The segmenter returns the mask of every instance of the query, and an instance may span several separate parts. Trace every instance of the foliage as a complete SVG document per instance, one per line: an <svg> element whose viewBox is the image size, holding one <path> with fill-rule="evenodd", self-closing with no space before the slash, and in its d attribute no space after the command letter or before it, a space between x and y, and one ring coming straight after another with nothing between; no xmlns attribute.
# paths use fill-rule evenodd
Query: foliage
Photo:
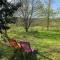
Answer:
<svg viewBox="0 0 60 60"><path fill-rule="evenodd" d="M4 37L8 37L7 32L8 28L9 30L8 23L10 20L8 22L7 18L8 16L12 16L13 14L18 8L18 7L22 6L20 4L20 2L15 5L8 2L6 1L8 0L1 0L0 3L1 3L0 6L1 10L0 8L0 31L1 35L2 33L6 36ZM2 30L6 31L3 33Z"/></svg>
<svg viewBox="0 0 60 60"><path fill-rule="evenodd" d="M4 53L3 49L0 49L0 58L2 58L4 54Z"/></svg>

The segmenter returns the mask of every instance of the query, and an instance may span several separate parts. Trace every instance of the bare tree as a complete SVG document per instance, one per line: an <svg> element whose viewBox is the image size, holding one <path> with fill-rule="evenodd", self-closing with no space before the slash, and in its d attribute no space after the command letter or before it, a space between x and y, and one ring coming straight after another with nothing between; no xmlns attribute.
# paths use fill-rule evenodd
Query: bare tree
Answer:
<svg viewBox="0 0 60 60"><path fill-rule="evenodd" d="M47 30L49 30L49 26L50 24L49 21L50 23L50 18L52 18L53 14L53 8L52 10L51 5L53 0L44 0L45 5L44 8L44 13L43 13L47 19Z"/></svg>
<svg viewBox="0 0 60 60"><path fill-rule="evenodd" d="M48 0L48 9L47 20L47 30L49 30L49 26L50 14L51 2L51 0Z"/></svg>
<svg viewBox="0 0 60 60"><path fill-rule="evenodd" d="M29 28L30 27L33 20L31 19L36 16L37 8L38 10L38 4L40 3L36 2L39 0L21 0L22 5L18 10L19 13L20 11L20 15L23 19L23 24L26 31L27 33Z"/></svg>
<svg viewBox="0 0 60 60"><path fill-rule="evenodd" d="M28 30L31 24L32 20L33 11L34 7L34 3L33 5L34 0L21 0L22 6L20 9L20 10L23 20L24 26L27 33L28 31Z"/></svg>

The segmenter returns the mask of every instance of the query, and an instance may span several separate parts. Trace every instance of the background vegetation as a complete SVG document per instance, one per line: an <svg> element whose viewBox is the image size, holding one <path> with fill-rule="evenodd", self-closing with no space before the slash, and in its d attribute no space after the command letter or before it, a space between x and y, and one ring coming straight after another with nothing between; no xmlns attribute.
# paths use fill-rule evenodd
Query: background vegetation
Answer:
<svg viewBox="0 0 60 60"><path fill-rule="evenodd" d="M17 42L21 41L22 40L22 41L27 41L30 42L31 47L34 48L38 50L38 54L36 55L37 57L36 57L37 59L36 60L60 60L60 18L59 17L58 18L56 16L58 14L59 10L56 10L56 13L54 9L51 7L51 4L53 3L51 0L47 0L44 2L42 0L34 0L33 1L32 0L31 1L30 0L28 1L28 0L20 0L21 3L20 3L20 5L18 3L14 2L14 4L11 3L10 1L10 5L8 6L8 4L5 6L5 4L3 4L1 5L2 8L2 5L4 5L4 9L0 10L0 14L2 16L2 13L4 15L5 18L1 17L2 19L0 19L1 22L0 23L2 23L5 27L6 25L10 27L10 29L8 30L6 29L3 30L3 27L2 30L0 29L3 32L7 33L8 37L16 39ZM14 53L14 48L11 47L9 47L1 43L3 41L4 41L3 38L0 37L0 60L12 60L10 59ZM18 54L16 54L17 57L20 57L20 55L19 55L19 51L18 51ZM7 14L7 15L4 15L4 13L3 12L5 12L5 14ZM7 22L7 20L10 21L9 23ZM10 6L11 7L11 9L8 8ZM21 13L17 15L17 11L18 13ZM14 16L15 18L11 17ZM16 3L17 5L14 5ZM8 11L6 11L6 8ZM1 13L1 11L4 11ZM11 12L11 15L10 15L10 12ZM4 23L2 23L2 20ZM0 34L1 37L2 34ZM8 41L4 42L5 43ZM31 7L31 9L29 9ZM8 12L9 14L7 14ZM20 6L20 9L19 6ZM17 16L17 19L16 16ZM2 0L0 2L2 1ZM7 3L6 1L5 1ZM6 7L7 6L7 8ZM11 15L13 15L11 16ZM51 18L51 17L53 17ZM4 30L6 30L4 31ZM4 2L4 1L3 1ZM11 4L12 4L12 5ZM15 8L16 8L16 9ZM4 9L5 9L5 10ZM19 17L18 17L19 16ZM7 22L7 23L6 23ZM7 23L8 23L8 24ZM14 23L14 24L13 23ZM4 24L5 24L5 25ZM3 36L4 37L4 36ZM7 40L7 39L6 39ZM33 58L33 57L32 58ZM35 57L34 58L35 58Z"/></svg>

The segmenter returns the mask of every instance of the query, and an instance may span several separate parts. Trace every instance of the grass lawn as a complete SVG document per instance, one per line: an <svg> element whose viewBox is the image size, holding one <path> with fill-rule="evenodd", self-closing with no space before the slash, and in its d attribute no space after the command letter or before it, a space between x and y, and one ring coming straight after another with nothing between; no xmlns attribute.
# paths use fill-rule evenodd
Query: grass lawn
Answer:
<svg viewBox="0 0 60 60"><path fill-rule="evenodd" d="M37 60L60 60L60 31L58 30L51 30L51 28L48 32L46 29L39 27L41 26L30 27L29 31L30 32L26 33L23 27L18 27L15 26L11 27L12 28L8 31L8 35L12 38L12 37L17 39L17 41L23 40L28 41L30 42L31 46L32 47L36 49L38 49L39 54L38 52L37 56Z"/></svg>

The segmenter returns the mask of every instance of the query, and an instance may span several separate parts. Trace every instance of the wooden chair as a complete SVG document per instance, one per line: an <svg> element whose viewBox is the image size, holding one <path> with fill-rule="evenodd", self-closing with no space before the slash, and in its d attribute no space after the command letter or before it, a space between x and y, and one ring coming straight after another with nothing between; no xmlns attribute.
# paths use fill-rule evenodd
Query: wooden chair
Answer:
<svg viewBox="0 0 60 60"><path fill-rule="evenodd" d="M15 39L11 39L7 40L9 41L11 47L18 49L22 48L20 47L22 46L18 43L17 43Z"/></svg>

